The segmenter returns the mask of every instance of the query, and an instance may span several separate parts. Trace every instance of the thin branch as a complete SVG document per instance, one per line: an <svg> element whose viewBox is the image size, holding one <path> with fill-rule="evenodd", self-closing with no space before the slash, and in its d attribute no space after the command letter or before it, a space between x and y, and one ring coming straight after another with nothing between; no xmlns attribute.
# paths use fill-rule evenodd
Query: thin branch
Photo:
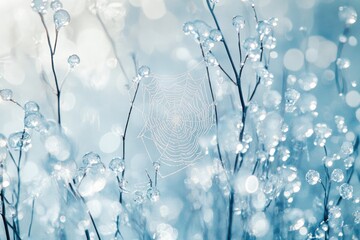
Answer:
<svg viewBox="0 0 360 240"><path fill-rule="evenodd" d="M49 33L48 29L44 20L43 14L39 13L40 18L46 33L47 40L50 53L51 62L51 66L55 84L56 88L57 104L57 121L60 126L61 126L61 112L60 99L61 93L60 89L56 72L55 67L54 58L55 52L52 47ZM57 43L57 33L56 35L56 39L55 44Z"/></svg>
<svg viewBox="0 0 360 240"><path fill-rule="evenodd" d="M214 107L215 118L216 132L216 143L218 155L220 161L223 168L225 169L224 163L222 158L220 146L218 137L219 135L219 128L218 124L219 120L218 117L218 113L217 109L216 102L211 81L210 76L209 69L207 65L206 66L206 70L208 82L209 87L212 100ZM203 48L201 44L199 44L201 51L203 59L205 59L205 54Z"/></svg>

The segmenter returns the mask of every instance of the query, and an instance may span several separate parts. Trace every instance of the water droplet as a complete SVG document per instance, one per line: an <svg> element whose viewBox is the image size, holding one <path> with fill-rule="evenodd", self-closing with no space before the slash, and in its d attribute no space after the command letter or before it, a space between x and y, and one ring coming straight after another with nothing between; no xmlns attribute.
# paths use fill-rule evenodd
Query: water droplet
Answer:
<svg viewBox="0 0 360 240"><path fill-rule="evenodd" d="M272 31L272 26L267 22L269 21L259 21L256 27L256 29L258 33L259 34L261 39L265 36L270 34Z"/></svg>
<svg viewBox="0 0 360 240"><path fill-rule="evenodd" d="M301 75L298 81L298 83L301 89L305 91L309 91L313 89L317 86L318 80L317 76L315 74L311 73L305 73Z"/></svg>
<svg viewBox="0 0 360 240"><path fill-rule="evenodd" d="M217 29L214 29L210 31L210 33L209 38L215 42L219 42L221 41L223 37L221 32Z"/></svg>
<svg viewBox="0 0 360 240"><path fill-rule="evenodd" d="M353 196L353 188L350 184L346 183L344 183L340 186L339 191L340 195L342 198L347 200L352 198Z"/></svg>
<svg viewBox="0 0 360 240"><path fill-rule="evenodd" d="M69 24L70 22L70 17L69 13L66 10L62 9L58 9L54 14L53 18L55 25L56 29L58 30L63 27Z"/></svg>
<svg viewBox="0 0 360 240"><path fill-rule="evenodd" d="M149 77L150 73L150 68L147 66L142 66L138 69L138 73L137 71L139 77L142 78L144 78Z"/></svg>
<svg viewBox="0 0 360 240"><path fill-rule="evenodd" d="M90 153L86 153L82 158L82 161L85 167L89 167L93 165L97 164L101 162L101 159L99 155L93 152L88 152Z"/></svg>
<svg viewBox="0 0 360 240"><path fill-rule="evenodd" d="M269 49L274 49L276 46L277 41L275 37L271 36L266 36L265 38L264 36L263 43L264 48Z"/></svg>
<svg viewBox="0 0 360 240"><path fill-rule="evenodd" d="M183 31L185 35L189 35L194 32L195 28L194 24L191 22L188 22L184 23L183 27Z"/></svg>
<svg viewBox="0 0 360 240"><path fill-rule="evenodd" d="M116 157L112 159L109 164L109 169L113 171L113 172L117 174L122 173L125 169L125 163L124 159L123 159L119 157Z"/></svg>
<svg viewBox="0 0 360 240"><path fill-rule="evenodd" d="M320 181L320 176L319 172L318 172L314 170L309 170L306 174L305 179L306 177L306 181L311 185L314 185L320 182L321 180Z"/></svg>
<svg viewBox="0 0 360 240"><path fill-rule="evenodd" d="M257 49L259 45L257 39L253 38L248 38L244 41L243 45L244 49L249 52L249 51Z"/></svg>
<svg viewBox="0 0 360 240"><path fill-rule="evenodd" d="M13 94L12 90L8 89L4 89L0 90L0 96L3 101L8 101L12 99L13 95Z"/></svg>
<svg viewBox="0 0 360 240"><path fill-rule="evenodd" d="M150 201L155 202L157 202L160 198L160 193L158 189L156 188L150 187L149 189L148 187L147 193L147 197Z"/></svg>
<svg viewBox="0 0 360 240"><path fill-rule="evenodd" d="M217 60L213 54L209 52L208 54L207 52L204 58L205 61L208 66L218 66L219 64Z"/></svg>
<svg viewBox="0 0 360 240"><path fill-rule="evenodd" d="M18 132L11 134L8 138L8 146L13 149L18 151L21 149L25 151L29 150L31 146L31 136L26 132L20 131L22 132Z"/></svg>
<svg viewBox="0 0 360 240"><path fill-rule="evenodd" d="M351 155L353 152L353 144L351 142L347 141L345 141L344 143L343 141L340 151L341 153L346 156Z"/></svg>
<svg viewBox="0 0 360 240"><path fill-rule="evenodd" d="M346 69L350 67L351 63L349 59L345 58L338 58L336 61L336 63L339 69Z"/></svg>
<svg viewBox="0 0 360 240"><path fill-rule="evenodd" d="M330 208L329 211L329 218L331 219L340 218L342 213L341 210L341 208L337 206L334 206Z"/></svg>
<svg viewBox="0 0 360 240"><path fill-rule="evenodd" d="M245 27L245 20L243 16L237 15L238 16L234 16L232 20L232 24L235 28L237 32L238 32Z"/></svg>
<svg viewBox="0 0 360 240"><path fill-rule="evenodd" d="M314 130L316 137L314 141L314 145L317 146L324 147L326 143L326 139L330 137L332 133L332 129L327 126L327 125L323 123L319 123L315 126Z"/></svg>
<svg viewBox="0 0 360 240"><path fill-rule="evenodd" d="M351 156L346 158L342 161L344 161L344 165L347 170L351 168L353 165L355 160L354 157Z"/></svg>
<svg viewBox="0 0 360 240"><path fill-rule="evenodd" d="M32 0L30 5L34 11L35 11L42 14L46 13L46 11L48 7L48 0Z"/></svg>
<svg viewBox="0 0 360 240"><path fill-rule="evenodd" d="M78 55L74 54L70 56L69 56L67 61L70 67L70 68L74 68L76 66L80 63L80 59Z"/></svg>
<svg viewBox="0 0 360 240"><path fill-rule="evenodd" d="M35 129L37 132L40 128L41 130L41 126L43 123L44 119L42 115L38 112L32 112L25 114L24 123L25 127L32 129Z"/></svg>
<svg viewBox="0 0 360 240"><path fill-rule="evenodd" d="M339 14L339 19L349 25L350 25L354 24L357 20L357 14L356 10L352 7L348 6L340 6L338 16Z"/></svg>
<svg viewBox="0 0 360 240"><path fill-rule="evenodd" d="M38 104L36 102L32 101L29 101L25 103L24 108L25 112L28 113L38 112L40 108Z"/></svg>
<svg viewBox="0 0 360 240"><path fill-rule="evenodd" d="M342 182L344 179L344 174L342 170L340 169L334 169L331 174L331 180L335 182Z"/></svg>
<svg viewBox="0 0 360 240"><path fill-rule="evenodd" d="M160 167L160 162L159 161L155 161L153 162L153 166L155 170L155 171L159 171Z"/></svg>
<svg viewBox="0 0 360 240"><path fill-rule="evenodd" d="M211 39L206 39L202 44L203 47L206 52L210 51L215 45L215 42Z"/></svg>
<svg viewBox="0 0 360 240"><path fill-rule="evenodd" d="M50 4L51 9L54 11L56 11L62 8L63 7L62 3L58 0L53 0Z"/></svg>
<svg viewBox="0 0 360 240"><path fill-rule="evenodd" d="M140 205L141 204L144 202L145 198L144 193L141 191L135 191L134 194L134 198L133 198L135 203Z"/></svg>

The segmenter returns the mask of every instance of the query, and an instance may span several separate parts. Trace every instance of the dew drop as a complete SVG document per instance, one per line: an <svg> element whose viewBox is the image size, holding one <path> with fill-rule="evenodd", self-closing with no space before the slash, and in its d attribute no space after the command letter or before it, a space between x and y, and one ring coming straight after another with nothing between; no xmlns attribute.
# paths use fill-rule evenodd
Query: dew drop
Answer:
<svg viewBox="0 0 360 240"><path fill-rule="evenodd" d="M80 59L78 55L74 54L70 56L69 56L67 61L70 67L70 68L74 68L76 66L80 63Z"/></svg>
<svg viewBox="0 0 360 240"><path fill-rule="evenodd" d="M17 151L21 150L19 149L26 151L30 149L31 145L31 136L26 132L20 131L22 132L18 132L11 134L8 138L8 146L13 149Z"/></svg>
<svg viewBox="0 0 360 240"><path fill-rule="evenodd" d="M149 77L150 73L150 68L147 66L142 66L138 69L138 73L137 71L139 77L142 78L144 78Z"/></svg>
<svg viewBox="0 0 360 240"><path fill-rule="evenodd" d="M8 89L4 89L0 90L0 96L3 101L10 101L12 99L13 95L13 94L12 90Z"/></svg>
<svg viewBox="0 0 360 240"><path fill-rule="evenodd" d="M48 0L32 0L30 5L34 11L42 14L46 13L46 11L48 7Z"/></svg>
<svg viewBox="0 0 360 240"><path fill-rule="evenodd" d="M115 173L117 174L122 173L125 169L125 163L124 159L123 159L119 157L116 157L112 159L109 164L109 169Z"/></svg>
<svg viewBox="0 0 360 240"><path fill-rule="evenodd" d="M334 169L331 174L331 180L335 182L342 182L344 179L344 174L342 170L340 169Z"/></svg>
<svg viewBox="0 0 360 240"><path fill-rule="evenodd" d="M340 196L344 199L348 200L352 198L353 196L353 188L350 184L346 183L344 183L340 186L339 190Z"/></svg>
<svg viewBox="0 0 360 240"><path fill-rule="evenodd" d="M58 30L67 25L70 23L70 17L69 13L66 10L62 9L58 9L54 14L53 18L55 25L56 29Z"/></svg>
<svg viewBox="0 0 360 240"><path fill-rule="evenodd" d="M232 24L235 28L237 32L238 32L245 27L245 20L243 16L237 15L238 16L234 16L232 20Z"/></svg>
<svg viewBox="0 0 360 240"><path fill-rule="evenodd" d="M350 25L354 24L357 20L357 14L356 10L352 7L348 6L340 6L339 9L339 19L349 25Z"/></svg>
<svg viewBox="0 0 360 240"><path fill-rule="evenodd" d="M305 177L307 182L311 185L315 185L320 182L320 176L319 172L318 172L314 170L309 170L306 174L306 176Z"/></svg>

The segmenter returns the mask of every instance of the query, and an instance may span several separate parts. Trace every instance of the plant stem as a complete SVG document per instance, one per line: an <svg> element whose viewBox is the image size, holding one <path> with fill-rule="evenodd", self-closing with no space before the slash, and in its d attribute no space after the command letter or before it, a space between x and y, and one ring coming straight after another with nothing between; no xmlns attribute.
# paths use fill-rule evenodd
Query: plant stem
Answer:
<svg viewBox="0 0 360 240"><path fill-rule="evenodd" d="M227 44L225 39L224 36L223 37L222 41L226 51L228 57L231 64L232 68L234 72L235 78L238 79L238 75L237 72L233 59L230 53L230 51ZM206 0L208 8L210 12L218 30L222 33L221 29L216 16L214 12L214 8L212 8L209 0Z"/></svg>
<svg viewBox="0 0 360 240"><path fill-rule="evenodd" d="M34 197L32 202L32 206L31 215L30 223L28 231L28 238L30 239L32 227L34 214L35 201L35 197Z"/></svg>
<svg viewBox="0 0 360 240"><path fill-rule="evenodd" d="M219 141L219 137L218 139L219 134L219 130L218 121L219 123L217 107L215 98L211 81L210 76L209 69L207 65L206 66L206 70L209 87L212 100L214 107L215 118L216 132L216 144L217 148L218 156L223 168L225 169L224 163L222 158L220 146ZM205 60L205 56L203 48L201 44L199 45L201 50L202 56Z"/></svg>
<svg viewBox="0 0 360 240"><path fill-rule="evenodd" d="M88 213L90 217L91 221L96 233L99 240L101 240L100 234L99 233L95 222L92 215L88 209Z"/></svg>
<svg viewBox="0 0 360 240"><path fill-rule="evenodd" d="M337 60L341 57L344 45L346 44L340 41L339 40L337 47L337 53L335 63L335 80L337 89L339 94L343 94L344 93L345 83L342 76L341 78L338 76L342 74L339 74L339 68L337 64ZM349 28L350 27L346 26L345 27L342 34L343 36L347 36L349 33ZM341 84L340 82L341 80Z"/></svg>
<svg viewBox="0 0 360 240"><path fill-rule="evenodd" d="M5 198L4 200L5 189L1 189L1 201L2 209L1 214L4 226L6 237L7 240L10 240L10 236L8 227L6 217Z"/></svg>
<svg viewBox="0 0 360 240"><path fill-rule="evenodd" d="M228 221L227 236L226 240L231 240L232 238L232 232L233 216L234 200L234 190L231 190L229 198L229 204L228 217Z"/></svg>
<svg viewBox="0 0 360 240"><path fill-rule="evenodd" d="M51 62L51 66L55 84L56 88L57 106L57 121L60 127L61 125L61 107L60 105L61 93L55 67L54 58L57 43L58 35L58 31L56 30L54 49L53 48L51 44L51 42L49 32L45 22L44 19L43 15L40 13L39 14L40 18L46 33L47 41L50 53Z"/></svg>

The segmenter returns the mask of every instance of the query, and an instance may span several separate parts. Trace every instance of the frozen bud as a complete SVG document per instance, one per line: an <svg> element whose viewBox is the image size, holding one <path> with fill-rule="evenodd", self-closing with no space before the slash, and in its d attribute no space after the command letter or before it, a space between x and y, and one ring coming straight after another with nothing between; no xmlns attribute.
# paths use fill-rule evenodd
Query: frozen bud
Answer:
<svg viewBox="0 0 360 240"><path fill-rule="evenodd" d="M39 13L42 14L46 13L47 7L48 9L48 0L32 0L30 5L34 11Z"/></svg>
<svg viewBox="0 0 360 240"><path fill-rule="evenodd" d="M39 106L36 102L32 101L29 101L25 103L24 107L25 113L28 113L39 112L40 107Z"/></svg>
<svg viewBox="0 0 360 240"><path fill-rule="evenodd" d="M115 173L117 174L122 173L125 169L125 163L124 159L123 159L119 157L116 157L112 159L109 164L109 169Z"/></svg>
<svg viewBox="0 0 360 240"><path fill-rule="evenodd" d="M340 6L339 9L339 19L344 22L348 25L350 25L354 24L357 20L357 14L356 10L352 7L348 6Z"/></svg>
<svg viewBox="0 0 360 240"><path fill-rule="evenodd" d="M158 189L156 188L150 187L147 191L147 198L152 202L157 202L160 198L160 193Z"/></svg>
<svg viewBox="0 0 360 240"><path fill-rule="evenodd" d="M74 68L76 66L80 63L80 59L78 55L74 54L69 56L67 61L70 67L70 68Z"/></svg>
<svg viewBox="0 0 360 240"><path fill-rule="evenodd" d="M340 169L334 169L331 174L331 180L335 182L342 182L344 179L344 174L342 170Z"/></svg>
<svg viewBox="0 0 360 240"><path fill-rule="evenodd" d="M221 32L217 29L214 29L210 31L210 33L209 38L215 42L219 42L221 41L223 37Z"/></svg>
<svg viewBox="0 0 360 240"><path fill-rule="evenodd" d="M140 78L144 78L149 77L150 73L150 68L147 66L144 65L142 66L138 69L137 73Z"/></svg>
<svg viewBox="0 0 360 240"><path fill-rule="evenodd" d="M320 175L319 172L318 172L314 170L309 170L306 174L305 178L307 182L311 185L315 185L321 181L320 179Z"/></svg>
<svg viewBox="0 0 360 240"><path fill-rule="evenodd" d="M239 15L238 15L234 17L233 16L232 23L232 24L235 28L237 32L238 32L245 27L245 21L244 17L243 17Z"/></svg>
<svg viewBox="0 0 360 240"><path fill-rule="evenodd" d="M82 158L82 163L83 161L84 166L89 167L93 165L97 164L101 162L101 159L99 155L93 152L88 152L90 153L86 153Z"/></svg>
<svg viewBox="0 0 360 240"><path fill-rule="evenodd" d="M352 198L353 196L353 188L350 184L346 183L343 183L339 188L339 193L342 198L348 200Z"/></svg>
<svg viewBox="0 0 360 240"><path fill-rule="evenodd" d="M0 96L3 101L10 101L12 99L13 95L13 94L12 90L8 89L4 89L0 90Z"/></svg>
<svg viewBox="0 0 360 240"><path fill-rule="evenodd" d="M60 9L56 11L53 16L54 23L57 30L58 31L63 27L69 24L70 22L70 15L67 11L63 9Z"/></svg>
<svg viewBox="0 0 360 240"><path fill-rule="evenodd" d="M30 149L31 145L31 136L26 132L20 131L22 132L18 132L11 134L8 138L8 146L13 149L18 151L22 150L26 151Z"/></svg>

